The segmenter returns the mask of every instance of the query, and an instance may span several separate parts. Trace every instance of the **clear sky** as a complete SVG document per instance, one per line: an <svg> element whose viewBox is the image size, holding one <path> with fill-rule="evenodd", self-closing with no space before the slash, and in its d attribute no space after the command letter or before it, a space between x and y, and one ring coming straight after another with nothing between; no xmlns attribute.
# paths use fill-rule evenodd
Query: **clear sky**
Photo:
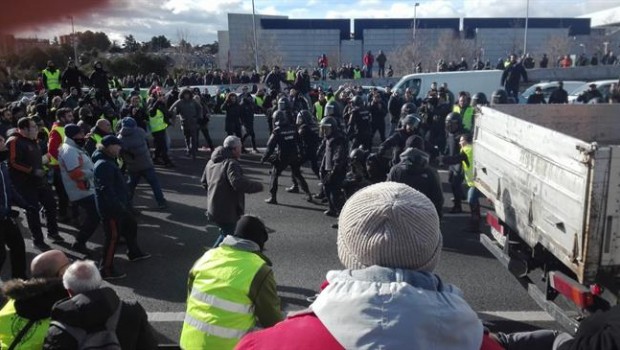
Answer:
<svg viewBox="0 0 620 350"><path fill-rule="evenodd" d="M118 40L121 45L124 35L133 34L138 41L148 41L153 36L165 34L174 44L185 35L192 44L210 43L217 40L217 30L227 30L227 13L252 13L252 0L111 0L111 5L74 18L76 31L104 31L113 40ZM525 17L528 0L436 0L432 1L374 0L255 0L256 14L286 15L290 18L412 18L414 14L414 3L420 3L416 10L418 18L461 17ZM619 0L529 0L529 17L575 17L598 11L620 6ZM21 36L36 36L40 38L51 38L57 35L71 33L71 21L65 17L59 19L56 23L39 27L31 26L15 33Z"/></svg>

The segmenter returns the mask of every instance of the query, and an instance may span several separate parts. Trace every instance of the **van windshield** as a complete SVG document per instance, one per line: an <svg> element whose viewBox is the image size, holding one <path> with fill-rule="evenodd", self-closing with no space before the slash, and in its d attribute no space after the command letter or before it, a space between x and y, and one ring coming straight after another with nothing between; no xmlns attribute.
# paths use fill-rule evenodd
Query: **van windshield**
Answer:
<svg viewBox="0 0 620 350"><path fill-rule="evenodd" d="M401 94L404 94L405 90L409 87L416 99L420 91L421 85L421 79L417 78L412 78L414 79L409 79L402 81L398 83L394 86L394 90L400 90Z"/></svg>

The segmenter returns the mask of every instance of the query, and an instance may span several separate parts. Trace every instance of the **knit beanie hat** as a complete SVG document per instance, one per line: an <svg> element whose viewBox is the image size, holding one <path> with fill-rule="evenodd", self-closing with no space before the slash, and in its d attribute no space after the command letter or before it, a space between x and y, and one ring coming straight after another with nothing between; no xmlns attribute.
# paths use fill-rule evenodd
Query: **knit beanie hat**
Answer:
<svg viewBox="0 0 620 350"><path fill-rule="evenodd" d="M123 128L134 128L138 125L137 124L134 118L130 117L126 117L122 119L121 123Z"/></svg>
<svg viewBox="0 0 620 350"><path fill-rule="evenodd" d="M264 224L258 217L250 215L243 215L237 223L235 231L234 236L241 238L250 240L256 243L260 246L262 251L264 247L264 243L268 240L268 234L266 228Z"/></svg>
<svg viewBox="0 0 620 350"><path fill-rule="evenodd" d="M78 125L74 124L68 124L64 127L65 135L66 137L72 139L78 134L81 132L82 132L82 130Z"/></svg>
<svg viewBox="0 0 620 350"><path fill-rule="evenodd" d="M442 236L439 225L439 219L434 205L426 196L407 185L393 182L382 182L364 188L353 195L345 204L340 215L337 241L338 255L343 265L349 269L360 269L375 265L386 267L432 272L437 265L442 247Z"/></svg>

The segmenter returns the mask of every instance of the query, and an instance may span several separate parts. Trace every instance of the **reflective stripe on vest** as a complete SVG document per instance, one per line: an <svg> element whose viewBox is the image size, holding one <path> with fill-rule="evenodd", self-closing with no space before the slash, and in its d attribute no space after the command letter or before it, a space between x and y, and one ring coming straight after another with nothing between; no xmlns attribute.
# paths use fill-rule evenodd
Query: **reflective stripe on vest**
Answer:
<svg viewBox="0 0 620 350"><path fill-rule="evenodd" d="M458 105L454 105L453 110L453 112L459 113L460 114L462 118L462 122L464 129L471 132L473 125L473 117L474 111L473 107L469 106L465 109L464 113L461 112L461 107Z"/></svg>
<svg viewBox="0 0 620 350"><path fill-rule="evenodd" d="M155 116L149 117L149 126L151 133L153 133L161 131L166 129L168 125L164 120L164 116L163 112L159 109L157 109L156 112Z"/></svg>
<svg viewBox="0 0 620 350"><path fill-rule="evenodd" d="M464 172L465 181L470 188L475 186L474 180L473 163L473 149L472 145L466 145L461 148L461 152L465 154L468 160L469 165L463 161L462 164Z"/></svg>
<svg viewBox="0 0 620 350"><path fill-rule="evenodd" d="M264 103L264 98L259 96L255 96L255 102L258 107L262 107Z"/></svg>
<svg viewBox="0 0 620 350"><path fill-rule="evenodd" d="M64 144L65 137L65 133L64 126L53 125L52 130L51 128L50 134L55 131L61 136L61 141L60 145ZM58 165L58 160L55 158L50 154L50 159L49 164L50 166L54 166Z"/></svg>
<svg viewBox="0 0 620 350"><path fill-rule="evenodd" d="M46 79L47 87L48 90L56 90L61 89L60 80L60 72L58 69L53 73L48 70L49 69L45 69L41 72L45 75Z"/></svg>
<svg viewBox="0 0 620 350"><path fill-rule="evenodd" d="M18 315L17 315L14 304L14 300L10 299L0 311L0 345L4 350L12 343L14 339L19 333L29 322L29 320ZM50 319L46 318L35 322L27 332L19 344L15 349L26 350L39 350L43 348L43 344L50 324Z"/></svg>
<svg viewBox="0 0 620 350"><path fill-rule="evenodd" d="M315 111L316 120L320 122L324 116L324 106L319 103L321 102L316 102L314 105Z"/></svg>
<svg viewBox="0 0 620 350"><path fill-rule="evenodd" d="M190 273L193 277L192 289L188 297L186 314L181 335L180 344L183 349L233 349L240 339L244 335L255 326L254 306L249 296L249 291L253 280L256 274L265 263L263 259L255 253L239 250L226 246L222 246L205 253L195 264ZM234 275L234 279L229 278Z"/></svg>

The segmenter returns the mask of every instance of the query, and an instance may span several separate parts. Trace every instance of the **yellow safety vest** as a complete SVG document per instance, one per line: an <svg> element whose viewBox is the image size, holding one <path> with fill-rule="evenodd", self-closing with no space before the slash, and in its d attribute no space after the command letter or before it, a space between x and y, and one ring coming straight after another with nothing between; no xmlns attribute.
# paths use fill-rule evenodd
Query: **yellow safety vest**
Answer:
<svg viewBox="0 0 620 350"><path fill-rule="evenodd" d="M101 144L101 142L103 138L101 135L94 133L92 135L91 133L91 138L95 143L96 144Z"/></svg>
<svg viewBox="0 0 620 350"><path fill-rule="evenodd" d="M221 247L207 251L195 264L190 272L193 277L193 286L187 300L187 308L179 345L184 349L215 349L222 350L233 349L242 337L255 326L254 306L249 296L250 287L256 274L265 262L260 256L254 253L236 249L226 246Z"/></svg>
<svg viewBox="0 0 620 350"><path fill-rule="evenodd" d="M63 142L64 144L65 137L65 133L64 126L53 125L52 129L51 129L50 133L56 131L61 137L61 146ZM49 164L50 166L54 166L58 165L58 160L55 158L50 154L50 159Z"/></svg>
<svg viewBox="0 0 620 350"><path fill-rule="evenodd" d="M294 81L295 79L295 72L291 70L288 70L286 76L287 76L286 80L290 82Z"/></svg>
<svg viewBox="0 0 620 350"><path fill-rule="evenodd" d="M324 116L324 107L321 103L317 101L314 105L315 111L316 120L320 122Z"/></svg>
<svg viewBox="0 0 620 350"><path fill-rule="evenodd" d="M61 89L60 80L60 72L58 69L53 73L46 68L42 72L45 76L46 77L47 89L50 90L57 90Z"/></svg>
<svg viewBox="0 0 620 350"><path fill-rule="evenodd" d="M353 73L353 78L356 79L360 79L362 78L361 73L361 71L359 70L354 70Z"/></svg>
<svg viewBox="0 0 620 350"><path fill-rule="evenodd" d="M10 299L0 311L0 349L4 350L9 348L13 341L24 327L31 321L16 314L14 300ZM50 324L50 318L45 318L35 322L22 338L19 344L14 348L21 350L41 350Z"/></svg>
<svg viewBox="0 0 620 350"><path fill-rule="evenodd" d="M160 131L165 130L168 126L164 119L164 115L162 111L158 109L157 108L155 116L151 117L149 117L149 126L151 133L159 132Z"/></svg>
<svg viewBox="0 0 620 350"><path fill-rule="evenodd" d="M262 107L264 103L264 98L260 96L255 96L255 102L258 107Z"/></svg>
<svg viewBox="0 0 620 350"><path fill-rule="evenodd" d="M458 105L454 105L453 110L453 112L458 113L460 114L462 118L462 122L463 126L468 132L472 132L473 122L473 117L474 111L473 107L469 106L466 108L464 112L461 111L461 107Z"/></svg>
<svg viewBox="0 0 620 350"><path fill-rule="evenodd" d="M468 160L469 165L463 161L462 164L464 172L464 175L466 183L469 187L475 187L474 178L474 174L473 169L474 171L473 160L473 149L472 145L466 145L461 148L461 153L465 154Z"/></svg>
<svg viewBox="0 0 620 350"><path fill-rule="evenodd" d="M112 129L113 133L118 131L117 128L118 124L120 121L120 119L118 118L114 118L111 123L112 127ZM99 118L100 120L102 119L106 119L105 115L103 114L101 114Z"/></svg>

